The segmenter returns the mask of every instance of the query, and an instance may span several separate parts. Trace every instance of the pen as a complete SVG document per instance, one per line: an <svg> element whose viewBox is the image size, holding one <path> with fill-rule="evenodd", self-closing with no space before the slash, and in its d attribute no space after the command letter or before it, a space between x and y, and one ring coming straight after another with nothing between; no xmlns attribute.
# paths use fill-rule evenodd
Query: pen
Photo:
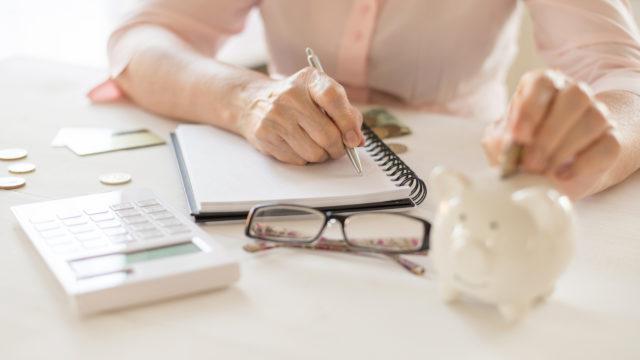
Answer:
<svg viewBox="0 0 640 360"><path fill-rule="evenodd" d="M347 154L350 160L358 175L362 175L363 169L357 150L354 148L350 148L343 144L345 148ZM324 74L324 70L318 58L315 54L311 48L306 48L307 59L310 66L317 70L319 73ZM328 116L328 114L322 109L321 109L324 114Z"/></svg>

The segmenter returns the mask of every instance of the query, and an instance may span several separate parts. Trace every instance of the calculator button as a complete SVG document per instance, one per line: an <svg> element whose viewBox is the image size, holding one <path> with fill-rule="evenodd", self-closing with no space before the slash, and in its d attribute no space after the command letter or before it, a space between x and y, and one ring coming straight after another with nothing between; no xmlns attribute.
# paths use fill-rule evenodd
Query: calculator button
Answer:
<svg viewBox="0 0 640 360"><path fill-rule="evenodd" d="M175 235L173 234L187 233L191 231L188 227L184 226L176 226L174 227L170 227L165 229L166 232L170 234Z"/></svg>
<svg viewBox="0 0 640 360"><path fill-rule="evenodd" d="M89 249L93 249L106 246L110 244L106 240L102 239L94 239L96 240L91 240L83 242L82 244L85 248Z"/></svg>
<svg viewBox="0 0 640 360"><path fill-rule="evenodd" d="M44 223L36 224L35 223L34 228L39 231L43 231L55 229L59 228L59 225L55 222L46 222L48 223Z"/></svg>
<svg viewBox="0 0 640 360"><path fill-rule="evenodd" d="M134 241L133 237L131 235L127 234L125 235L121 235L111 236L110 238L111 242L116 243L126 243Z"/></svg>
<svg viewBox="0 0 640 360"><path fill-rule="evenodd" d="M100 238L101 234L99 232L93 231L91 232L89 232L76 235L76 239L82 242L89 240Z"/></svg>
<svg viewBox="0 0 640 360"><path fill-rule="evenodd" d="M88 215L94 215L108 213L109 211L109 209L105 208L88 208L90 209L85 209L84 212Z"/></svg>
<svg viewBox="0 0 640 360"><path fill-rule="evenodd" d="M150 199L148 200L144 200L136 202L137 205L141 207L144 207L156 205L160 204L156 201L158 200Z"/></svg>
<svg viewBox="0 0 640 360"><path fill-rule="evenodd" d="M111 221L106 221L98 222L97 225L99 228L103 229L119 227L121 226L121 222L116 220L109 220Z"/></svg>
<svg viewBox="0 0 640 360"><path fill-rule="evenodd" d="M68 229L71 233L76 234L78 234L92 231L94 230L94 226L90 224L84 224L86 225L81 225L70 227Z"/></svg>
<svg viewBox="0 0 640 360"><path fill-rule="evenodd" d="M129 217L139 215L141 214L135 209L122 209L124 210L120 210L116 211L116 214L121 217Z"/></svg>
<svg viewBox="0 0 640 360"><path fill-rule="evenodd" d="M130 226L130 229L134 231L137 231L155 229L156 227L152 223L148 222L143 222L145 223L134 224Z"/></svg>
<svg viewBox="0 0 640 360"><path fill-rule="evenodd" d="M152 205L154 206L150 206L142 208L143 211L148 214L151 213L155 213L165 211L165 209L163 206L159 205Z"/></svg>
<svg viewBox="0 0 640 360"><path fill-rule="evenodd" d="M165 236L164 235L164 234L158 230L149 230L147 231L141 231L135 232L135 236L138 238L143 240L161 237Z"/></svg>
<svg viewBox="0 0 640 360"><path fill-rule="evenodd" d="M115 211L126 209L132 209L134 208L133 204L129 203L119 203L121 204L116 204L111 206L111 210L112 209Z"/></svg>
<svg viewBox="0 0 640 360"><path fill-rule="evenodd" d="M147 222L146 218L142 216L133 216L131 217L127 217L123 218L123 221L128 224L137 224Z"/></svg>
<svg viewBox="0 0 640 360"><path fill-rule="evenodd" d="M44 231L40 233L43 238L48 239L56 237L58 237L66 235L66 232L62 229L56 229L52 230Z"/></svg>
<svg viewBox="0 0 640 360"><path fill-rule="evenodd" d="M164 227L170 227L175 226L182 225L182 222L176 218L170 218L166 219L162 219L157 221L157 223Z"/></svg>
<svg viewBox="0 0 640 360"><path fill-rule="evenodd" d="M74 226L85 224L87 223L87 220L86 219L82 217L77 217L79 218L71 218L63 221L64 224L69 227Z"/></svg>
<svg viewBox="0 0 640 360"><path fill-rule="evenodd" d="M150 217L155 220L159 220L164 219L174 218L174 216L169 212L165 210L161 212L150 214Z"/></svg>
<svg viewBox="0 0 640 360"><path fill-rule="evenodd" d="M66 210L68 211L64 211L57 214L57 217L62 220L80 217L83 215L79 211L71 210Z"/></svg>
<svg viewBox="0 0 640 360"><path fill-rule="evenodd" d="M103 232L108 236L112 236L126 234L128 233L127 230L121 227L117 227L117 228L104 229Z"/></svg>
<svg viewBox="0 0 640 360"><path fill-rule="evenodd" d="M114 216L109 213L103 213L101 214L96 214L91 216L91 220L95 222L100 222L114 219Z"/></svg>
<svg viewBox="0 0 640 360"><path fill-rule="evenodd" d="M54 217L45 215L38 215L30 218L30 222L34 224L38 224L50 222L54 221L55 219Z"/></svg>
<svg viewBox="0 0 640 360"><path fill-rule="evenodd" d="M53 246L57 245L64 244L74 243L75 241L72 237L68 236L60 236L62 237L57 237L46 239L46 241L49 245Z"/></svg>
<svg viewBox="0 0 640 360"><path fill-rule="evenodd" d="M74 243L71 243L67 244L62 244L52 247L52 250L57 253L63 254L72 253L77 251L80 250L80 246L78 244Z"/></svg>

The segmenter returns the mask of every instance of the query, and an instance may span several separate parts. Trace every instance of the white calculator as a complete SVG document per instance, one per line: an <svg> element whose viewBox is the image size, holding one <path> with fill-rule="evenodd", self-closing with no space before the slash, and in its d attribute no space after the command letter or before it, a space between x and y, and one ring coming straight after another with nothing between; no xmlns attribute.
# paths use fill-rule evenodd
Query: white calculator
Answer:
<svg viewBox="0 0 640 360"><path fill-rule="evenodd" d="M11 208L22 227L51 270L60 282L80 313L88 314L230 285L239 278L239 264L229 256L219 244L186 217L172 210L156 197L151 191L142 189L128 189L124 190L18 206Z"/></svg>

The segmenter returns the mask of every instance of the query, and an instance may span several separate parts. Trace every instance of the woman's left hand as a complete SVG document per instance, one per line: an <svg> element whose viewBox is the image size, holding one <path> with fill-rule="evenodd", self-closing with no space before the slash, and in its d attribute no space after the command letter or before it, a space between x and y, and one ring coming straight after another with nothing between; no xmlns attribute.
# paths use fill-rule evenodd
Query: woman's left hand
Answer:
<svg viewBox="0 0 640 360"><path fill-rule="evenodd" d="M558 188L573 198L579 198L598 191L605 187L607 172L620 156L620 141L606 105L595 98L591 90L586 84L573 81L559 72L547 70L527 73L522 78L512 99L506 116L488 127L483 140L484 147L490 162L495 166L503 150L511 141L524 145L524 150L521 160L521 169L530 173L544 174L550 178Z"/></svg>

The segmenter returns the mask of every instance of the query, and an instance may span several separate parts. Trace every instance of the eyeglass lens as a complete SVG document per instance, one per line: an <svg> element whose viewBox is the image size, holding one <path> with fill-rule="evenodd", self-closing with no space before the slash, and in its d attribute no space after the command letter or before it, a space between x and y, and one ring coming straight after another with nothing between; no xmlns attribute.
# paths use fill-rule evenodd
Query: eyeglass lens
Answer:
<svg viewBox="0 0 640 360"><path fill-rule="evenodd" d="M418 251L422 246L425 231L423 223L416 219L398 214L380 213L364 213L349 216L344 223L344 229L346 240L350 245L381 251L402 252Z"/></svg>
<svg viewBox="0 0 640 360"><path fill-rule="evenodd" d="M254 212L249 228L250 235L265 240L298 242L311 241L317 237L325 224L325 218L324 214L316 210L312 209L284 206L272 206L256 209Z"/></svg>

